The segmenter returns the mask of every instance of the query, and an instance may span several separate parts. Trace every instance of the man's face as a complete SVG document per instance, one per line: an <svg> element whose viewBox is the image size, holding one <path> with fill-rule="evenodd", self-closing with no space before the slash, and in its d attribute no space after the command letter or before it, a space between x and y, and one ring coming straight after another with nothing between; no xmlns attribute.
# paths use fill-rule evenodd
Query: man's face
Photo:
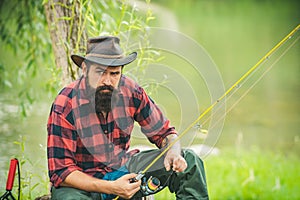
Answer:
<svg viewBox="0 0 300 200"><path fill-rule="evenodd" d="M121 77L122 70L122 66L112 67L108 66L108 67L97 64L91 64L89 70L87 70L86 66L84 63L83 70L84 74L88 77L88 80L89 86L93 88L94 89L98 88L100 86L110 86L114 88L115 89L117 88ZM103 92L109 92L105 90L104 90Z"/></svg>
<svg viewBox="0 0 300 200"><path fill-rule="evenodd" d="M91 89L95 91L95 109L97 113L106 112L106 113L110 111L111 109L111 102L114 88L115 89L117 89L121 76L122 68L121 66L113 67L107 67L96 64L91 64L88 70L85 64L82 65L84 74L87 78L87 82L90 88Z"/></svg>

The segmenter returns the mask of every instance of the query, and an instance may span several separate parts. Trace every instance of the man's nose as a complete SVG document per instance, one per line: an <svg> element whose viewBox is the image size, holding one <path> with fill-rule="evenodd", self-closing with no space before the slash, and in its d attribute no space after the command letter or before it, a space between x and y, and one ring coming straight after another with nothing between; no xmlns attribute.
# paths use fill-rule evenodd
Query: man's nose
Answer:
<svg viewBox="0 0 300 200"><path fill-rule="evenodd" d="M102 78L102 83L105 85L111 85L111 79L109 75L107 74L104 75L103 73L101 80Z"/></svg>

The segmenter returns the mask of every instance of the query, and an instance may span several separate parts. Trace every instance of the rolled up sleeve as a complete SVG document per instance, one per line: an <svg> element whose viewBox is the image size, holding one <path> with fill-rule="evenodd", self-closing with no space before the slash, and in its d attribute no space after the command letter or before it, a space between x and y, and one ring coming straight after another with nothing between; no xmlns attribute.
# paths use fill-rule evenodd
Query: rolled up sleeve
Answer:
<svg viewBox="0 0 300 200"><path fill-rule="evenodd" d="M161 145L164 138L171 134L177 134L177 133L174 127L170 125L170 121L164 117L163 113L150 97L148 96L142 88L140 88L139 91L135 97L134 96L134 101L137 108L135 115L135 119L139 124L141 127L141 131L146 135L150 142L154 143L158 148L161 148Z"/></svg>
<svg viewBox="0 0 300 200"><path fill-rule="evenodd" d="M76 132L72 123L71 116L71 112L68 112L67 108L61 109L62 107L56 104L53 104L50 115L48 121L47 127L48 135L47 147L48 163L48 168L50 180L55 187L58 187L65 179L69 174L76 170L81 170L76 164L75 157L77 136Z"/></svg>

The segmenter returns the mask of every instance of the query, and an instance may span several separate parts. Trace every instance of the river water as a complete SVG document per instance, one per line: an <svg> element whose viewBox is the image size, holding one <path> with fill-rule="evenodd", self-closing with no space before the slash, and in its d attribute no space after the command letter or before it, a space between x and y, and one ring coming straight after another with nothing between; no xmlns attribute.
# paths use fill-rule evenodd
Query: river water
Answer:
<svg viewBox="0 0 300 200"><path fill-rule="evenodd" d="M46 173L47 166L46 165L46 138L47 134L46 129L46 125L49 107L46 103L40 103L34 104L34 107L28 113L29 117L25 118L21 117L19 106L14 103L14 98L4 98L8 96L2 95L0 99L0 147L1 145L0 154L0 190L1 192L5 191L5 185L10 162L10 159L17 158L21 162L21 175L26 177L23 181L24 184L29 183L33 185L37 177L41 176L43 180L47 180ZM15 183L17 183L17 179L15 177Z"/></svg>

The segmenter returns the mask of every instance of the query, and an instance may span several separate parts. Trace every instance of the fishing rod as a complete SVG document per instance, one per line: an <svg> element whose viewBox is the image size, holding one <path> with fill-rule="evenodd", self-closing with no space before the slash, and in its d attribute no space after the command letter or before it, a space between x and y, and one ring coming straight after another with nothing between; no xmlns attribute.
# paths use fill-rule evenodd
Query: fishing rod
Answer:
<svg viewBox="0 0 300 200"><path fill-rule="evenodd" d="M300 24L295 28L285 37L275 46L264 56L252 67L239 79L218 99L212 104L194 121L174 140L149 164L141 173L144 174L165 154L173 145L177 142L192 128L208 113L220 102L233 90L244 80L251 74L266 60L280 47L297 32L300 28Z"/></svg>
<svg viewBox="0 0 300 200"><path fill-rule="evenodd" d="M212 124L211 125L210 127L212 128L216 126L218 122L224 118L244 97L248 94L251 89L253 89L256 84L271 70L274 66L290 49L296 43L300 40L300 36L298 36L292 43L291 45L286 48L282 54L277 58L276 59L255 81L237 100L235 100L234 104L233 104L228 108L224 114L222 114L220 118ZM201 127L200 128L210 120L211 116L201 123ZM228 99L235 93L232 93L228 98L227 96L226 101L227 103ZM242 85L241 84L238 88L238 89L241 88ZM200 132L204 132L201 129ZM207 131L208 130L204 130L206 133Z"/></svg>
<svg viewBox="0 0 300 200"><path fill-rule="evenodd" d="M196 126L201 119L206 115L218 104L230 94L233 90L239 86L239 84L252 74L257 69L258 69L261 64L265 61L278 49L297 32L300 28L300 24L299 24L287 35L277 44L268 52L253 66L242 76L221 96L214 102L205 110L200 114L198 118L191 123L180 135L164 148L164 150L143 170L139 172L137 176L132 180L130 181L138 181L142 179L147 171L174 145L186 134L187 134L190 129ZM115 200L119 198L119 196L118 195L115 199Z"/></svg>

